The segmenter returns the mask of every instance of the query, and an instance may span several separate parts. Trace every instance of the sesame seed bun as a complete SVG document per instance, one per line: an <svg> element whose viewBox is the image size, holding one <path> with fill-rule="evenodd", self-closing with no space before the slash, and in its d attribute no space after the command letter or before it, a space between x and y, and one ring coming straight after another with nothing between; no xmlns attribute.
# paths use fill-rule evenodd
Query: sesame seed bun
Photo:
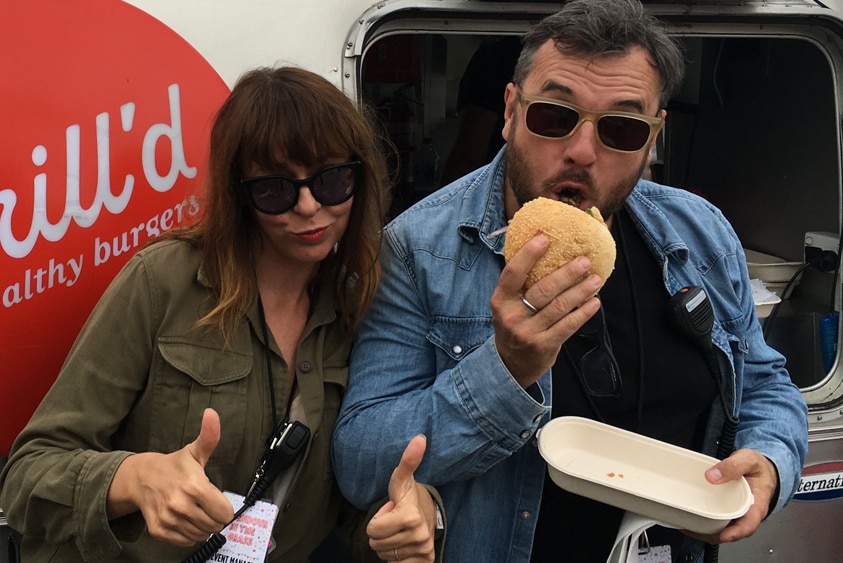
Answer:
<svg viewBox="0 0 843 563"><path fill-rule="evenodd" d="M507 228L503 253L507 261L527 242L540 232L548 236L550 243L548 250L537 262L526 278L525 288L531 286L553 271L579 256L586 256L591 260L592 266L590 273L596 274L605 282L613 271L616 257L616 249L615 242L598 209L594 208L584 211L567 203L539 197L524 204L514 215Z"/></svg>

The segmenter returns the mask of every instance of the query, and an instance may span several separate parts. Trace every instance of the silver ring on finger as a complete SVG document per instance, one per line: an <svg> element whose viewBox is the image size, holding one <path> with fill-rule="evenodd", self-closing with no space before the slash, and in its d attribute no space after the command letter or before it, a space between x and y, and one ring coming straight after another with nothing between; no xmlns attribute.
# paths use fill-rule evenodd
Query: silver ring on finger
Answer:
<svg viewBox="0 0 843 563"><path fill-rule="evenodd" d="M400 561L400 559L398 553L398 548L395 548L394 552L394 556L396 561Z"/></svg>
<svg viewBox="0 0 843 563"><path fill-rule="evenodd" d="M527 308L528 309L534 314L538 313L539 309L536 307L531 303L522 295L520 299Z"/></svg>

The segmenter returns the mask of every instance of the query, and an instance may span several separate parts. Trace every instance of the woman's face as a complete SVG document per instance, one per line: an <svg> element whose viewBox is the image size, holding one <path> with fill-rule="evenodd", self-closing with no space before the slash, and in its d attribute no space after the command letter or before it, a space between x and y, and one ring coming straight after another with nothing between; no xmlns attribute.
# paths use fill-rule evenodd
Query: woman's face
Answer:
<svg viewBox="0 0 843 563"><path fill-rule="evenodd" d="M345 233L348 224L354 196L336 205L321 204L314 197L311 185L301 185L295 192L296 201L289 210L279 214L270 214L254 209L256 220L262 239L262 251L273 255L274 259L293 267L314 266L326 258ZM317 166L309 167L287 161L271 170L263 170L256 166L248 167L246 171L247 177L280 176L299 180L312 178L311 184L322 184L333 183L337 186L349 186L349 182L353 182L354 176L348 168L329 168L335 165L350 162L350 158L327 158ZM256 185L253 189L259 193L260 187Z"/></svg>

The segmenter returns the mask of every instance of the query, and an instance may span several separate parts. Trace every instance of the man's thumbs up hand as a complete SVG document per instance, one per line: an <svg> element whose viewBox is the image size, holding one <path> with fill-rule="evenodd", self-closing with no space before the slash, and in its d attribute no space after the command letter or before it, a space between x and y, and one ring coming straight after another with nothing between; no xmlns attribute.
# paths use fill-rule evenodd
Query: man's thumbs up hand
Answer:
<svg viewBox="0 0 843 563"><path fill-rule="evenodd" d="M435 512L432 496L424 487L415 481L414 473L421 463L426 447L426 438L420 435L413 438L406 448L398 465L393 471L388 487L389 500L377 512L367 526L367 530L372 548L382 560L393 561L428 562L435 560L434 542Z"/></svg>
<svg viewBox="0 0 843 563"><path fill-rule="evenodd" d="M150 536L177 545L188 546L206 539L209 535L222 529L233 517L233 509L231 503L207 478L203 470L220 439L220 418L213 409L206 409L203 414L200 432L195 440L181 449L170 454L148 453L134 454L125 459L116 472L108 493L107 504L109 517L113 518L139 510L143 513Z"/></svg>

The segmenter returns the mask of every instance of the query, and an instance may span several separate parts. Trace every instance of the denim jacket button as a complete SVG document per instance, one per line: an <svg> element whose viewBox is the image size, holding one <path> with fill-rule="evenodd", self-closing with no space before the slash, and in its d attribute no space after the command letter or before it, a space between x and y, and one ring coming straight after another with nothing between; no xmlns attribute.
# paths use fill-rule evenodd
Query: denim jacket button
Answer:
<svg viewBox="0 0 843 563"><path fill-rule="evenodd" d="M454 345L452 349L453 353L458 355L462 353L463 350L461 346L457 345Z"/></svg>
<svg viewBox="0 0 843 563"><path fill-rule="evenodd" d="M308 361L302 361L299 365L299 370L303 373L309 373L312 369L312 364Z"/></svg>
<svg viewBox="0 0 843 563"><path fill-rule="evenodd" d="M523 511L520 516L523 520L527 520L531 518L531 513L528 511Z"/></svg>
<svg viewBox="0 0 843 563"><path fill-rule="evenodd" d="M536 424L537 424L541 421L542 417L542 415L537 415L533 418L533 422Z"/></svg>
<svg viewBox="0 0 843 563"><path fill-rule="evenodd" d="M523 430L520 435L521 439L525 439L529 438L532 433L530 430Z"/></svg>

